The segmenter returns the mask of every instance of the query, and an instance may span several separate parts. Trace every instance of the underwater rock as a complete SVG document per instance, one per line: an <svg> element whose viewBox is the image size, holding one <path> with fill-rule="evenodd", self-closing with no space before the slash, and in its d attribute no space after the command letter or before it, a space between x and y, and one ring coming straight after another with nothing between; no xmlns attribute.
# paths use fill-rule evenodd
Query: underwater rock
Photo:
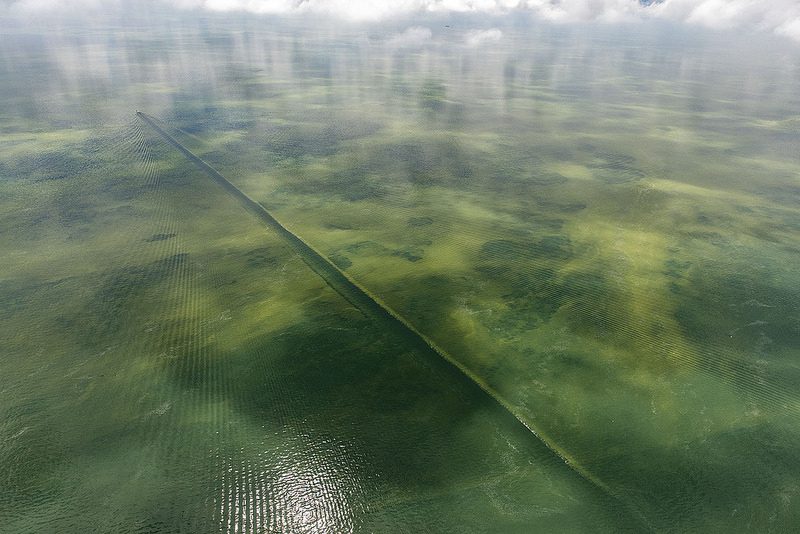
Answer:
<svg viewBox="0 0 800 534"><path fill-rule="evenodd" d="M433 223L433 219L429 217L423 217L412 217L407 220L407 225L411 227L418 227L431 225Z"/></svg>
<svg viewBox="0 0 800 534"><path fill-rule="evenodd" d="M153 242L164 241L173 238L178 234L174 233L160 233L152 235L148 238L144 239L145 242Z"/></svg>
<svg viewBox="0 0 800 534"><path fill-rule="evenodd" d="M338 253L334 253L329 256L329 258L339 269L345 270L352 266L352 261L348 257Z"/></svg>

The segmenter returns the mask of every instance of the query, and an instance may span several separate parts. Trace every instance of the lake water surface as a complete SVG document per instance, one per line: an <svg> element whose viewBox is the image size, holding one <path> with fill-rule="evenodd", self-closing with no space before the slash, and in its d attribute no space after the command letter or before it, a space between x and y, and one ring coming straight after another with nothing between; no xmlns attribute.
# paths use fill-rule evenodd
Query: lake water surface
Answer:
<svg viewBox="0 0 800 534"><path fill-rule="evenodd" d="M522 18L435 17L374 26L157 10L87 21L1 21L0 56L0 516L3 532L791 532L800 528L800 51L788 42L705 33L663 25L586 27L544 25ZM289 243L135 113L139 110L217 171L412 328L395 328L325 281ZM439 347L431 351L414 332Z"/></svg>

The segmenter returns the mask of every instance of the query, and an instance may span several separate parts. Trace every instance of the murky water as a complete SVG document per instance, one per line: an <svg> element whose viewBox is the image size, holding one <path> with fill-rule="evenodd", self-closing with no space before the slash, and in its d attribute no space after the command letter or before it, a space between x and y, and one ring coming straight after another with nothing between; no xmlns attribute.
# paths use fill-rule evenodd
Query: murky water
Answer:
<svg viewBox="0 0 800 534"><path fill-rule="evenodd" d="M792 531L799 528L800 380L800 51L783 42L738 40L673 28L578 28L456 17L365 27L261 18L148 11L101 23L67 22L12 25L0 37L0 326L0 518L3 532L446 532ZM148 112L168 134L254 200L346 277L409 325L406 331L323 277L301 252L134 112ZM490 23L503 38L472 47L468 32ZM416 44L396 37L410 26L430 27L432 37Z"/></svg>

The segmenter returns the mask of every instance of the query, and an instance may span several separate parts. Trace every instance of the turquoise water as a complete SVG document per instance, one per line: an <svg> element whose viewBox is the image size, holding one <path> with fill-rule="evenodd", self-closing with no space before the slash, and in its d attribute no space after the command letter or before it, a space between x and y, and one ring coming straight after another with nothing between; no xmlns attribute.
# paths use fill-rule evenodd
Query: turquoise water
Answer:
<svg viewBox="0 0 800 534"><path fill-rule="evenodd" d="M335 25L317 21L147 11L121 19L14 25L0 39L0 247L4 268L0 280L0 481L0 520L8 532L446 532L792 531L798 529L800 330L797 260L800 249L800 51L790 43L650 25L638 28L549 26L519 19L428 18L401 25ZM297 248L135 114L144 110L167 132L330 262L326 268L339 272L407 324L402 329L326 278ZM502 30L502 40L468 47L468 32L488 24ZM412 25L431 28L432 38L416 45L392 39Z"/></svg>

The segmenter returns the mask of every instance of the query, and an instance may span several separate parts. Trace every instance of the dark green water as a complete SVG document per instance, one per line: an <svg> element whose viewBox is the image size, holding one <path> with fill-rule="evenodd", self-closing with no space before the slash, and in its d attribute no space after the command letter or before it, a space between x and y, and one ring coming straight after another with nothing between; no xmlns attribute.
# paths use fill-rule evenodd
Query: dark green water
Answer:
<svg viewBox="0 0 800 534"><path fill-rule="evenodd" d="M519 19L428 18L395 25L352 26L262 18L148 11L91 22L4 21L0 41L0 253L0 529L4 532L790 532L800 528L800 289L800 50L790 43L656 26L596 28L542 25ZM467 374L330 287L285 239L134 114L139 109L157 118L164 129L456 361ZM431 28L432 39L413 46L392 38L412 25ZM502 39L468 47L469 30L495 25Z"/></svg>

